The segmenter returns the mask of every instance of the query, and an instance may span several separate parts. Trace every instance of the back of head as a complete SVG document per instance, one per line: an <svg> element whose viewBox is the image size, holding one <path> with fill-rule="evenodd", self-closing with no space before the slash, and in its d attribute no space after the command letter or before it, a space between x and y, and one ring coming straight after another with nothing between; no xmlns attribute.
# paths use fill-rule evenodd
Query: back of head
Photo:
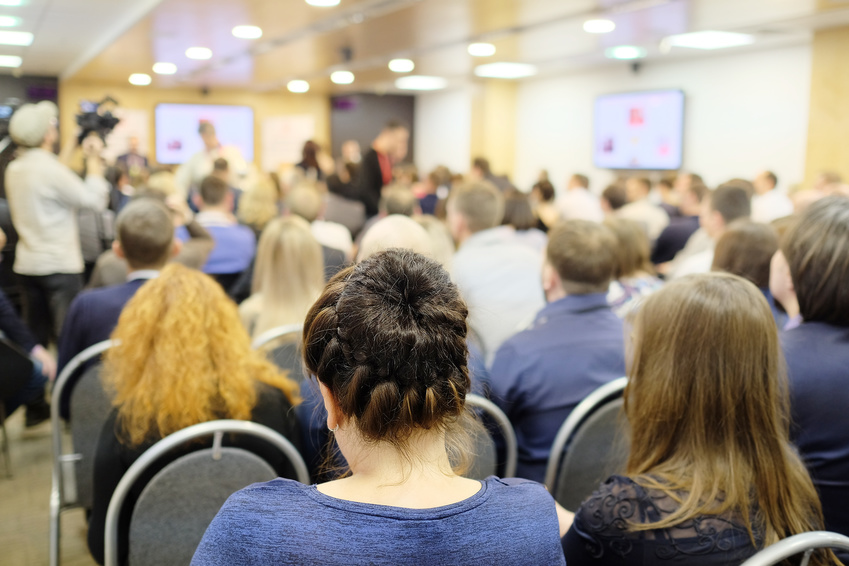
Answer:
<svg viewBox="0 0 849 566"><path fill-rule="evenodd" d="M506 195L504 213L502 221L502 225L508 225L512 226L519 231L524 231L537 227L537 219L533 212L530 202L527 195L517 190L512 190Z"/></svg>
<svg viewBox="0 0 849 566"><path fill-rule="evenodd" d="M116 237L131 269L158 269L165 265L172 251L174 229L170 210L159 200L151 198L137 198L128 203L116 217Z"/></svg>
<svg viewBox="0 0 849 566"><path fill-rule="evenodd" d="M10 119L8 127L9 134L13 141L20 146L30 148L38 147L42 144L49 129L51 122L55 122L58 115L58 110L55 104L49 101L43 101L36 104L25 104L16 110Z"/></svg>
<svg viewBox="0 0 849 566"><path fill-rule="evenodd" d="M651 187L651 183L649 179L642 177L630 177L626 183L626 192L628 201L633 202L645 198L650 193Z"/></svg>
<svg viewBox="0 0 849 566"><path fill-rule="evenodd" d="M582 220L570 220L559 224L549 232L549 238L546 250L546 259L556 271L566 292L570 294L585 294L606 292L614 276L617 264L615 236L608 228L598 223Z"/></svg>
<svg viewBox="0 0 849 566"><path fill-rule="evenodd" d="M178 191L176 179L174 174L168 171L160 171L150 175L146 184L146 190L159 194L162 198L166 198L176 194Z"/></svg>
<svg viewBox="0 0 849 566"><path fill-rule="evenodd" d="M607 202L613 212L623 207L628 201L626 190L624 186L620 183L614 183L605 188L605 189L600 197Z"/></svg>
<svg viewBox="0 0 849 566"><path fill-rule="evenodd" d="M391 185L383 190L379 205L380 210L387 215L395 215L412 216L417 212L418 202L412 190L402 185Z"/></svg>
<svg viewBox="0 0 849 566"><path fill-rule="evenodd" d="M797 222L789 228L782 241L781 248L787 260L800 307L800 313L805 321L818 321L843 326L849 326L849 241L849 198L841 196L830 196L814 202L800 216Z"/></svg>
<svg viewBox="0 0 849 566"><path fill-rule="evenodd" d="M452 431L464 413L465 398L470 386L467 367L466 326L467 308L450 276L437 262L410 251L393 249L379 253L337 274L308 314L304 328L303 346L305 367L332 392L345 419L351 421L365 441L386 442L403 449L411 436L425 430Z"/></svg>
<svg viewBox="0 0 849 566"><path fill-rule="evenodd" d="M491 175L491 168L489 160L483 157L478 157L473 160L472 166L480 171L483 176L487 176Z"/></svg>
<svg viewBox="0 0 849 566"><path fill-rule="evenodd" d="M650 260L651 248L645 229L639 222L622 218L609 218L603 224L610 229L616 239L615 252L617 259L617 266L614 277L617 279L634 276L640 273L654 274L654 267Z"/></svg>
<svg viewBox="0 0 849 566"><path fill-rule="evenodd" d="M243 193L239 201L238 217L241 222L261 231L272 219L279 215L279 192L269 176L260 176L249 190Z"/></svg>
<svg viewBox="0 0 849 566"><path fill-rule="evenodd" d="M755 190L754 185L750 180L739 178L733 178L720 185L720 187L731 186L740 188L744 190L747 194L750 199L755 194Z"/></svg>
<svg viewBox="0 0 849 566"><path fill-rule="evenodd" d="M710 209L719 213L722 217L726 225L740 218L748 218L751 214L751 207L750 194L745 188L730 182L719 186L710 194Z"/></svg>
<svg viewBox="0 0 849 566"><path fill-rule="evenodd" d="M498 226L504 215L504 195L494 186L490 182L481 181L471 183L453 190L449 198L449 206L466 220L469 230L474 233Z"/></svg>
<svg viewBox="0 0 849 566"><path fill-rule="evenodd" d="M551 182L547 180L544 180L537 183L533 186L532 191L538 191L541 202L552 202L555 198L555 191L554 187Z"/></svg>
<svg viewBox="0 0 849 566"><path fill-rule="evenodd" d="M740 220L731 224L716 243L712 267L712 271L722 271L743 277L762 290L769 287L770 264L772 257L778 249L778 237L774 228L769 225Z"/></svg>
<svg viewBox="0 0 849 566"><path fill-rule="evenodd" d="M290 213L301 217L310 223L317 219L321 211L322 201L322 197L314 187L305 184L301 184L291 190L286 198L286 204Z"/></svg>
<svg viewBox="0 0 849 566"><path fill-rule="evenodd" d="M587 175L577 173L572 175L571 182L572 185L586 189L589 189L589 179Z"/></svg>
<svg viewBox="0 0 849 566"><path fill-rule="evenodd" d="M209 175L202 180L199 190L200 197L204 205L209 206L216 206L222 204L229 192L230 188L226 182L217 176Z"/></svg>
<svg viewBox="0 0 849 566"><path fill-rule="evenodd" d="M297 399L297 385L283 378L272 365L251 349L249 338L240 321L236 306L226 295L220 285L207 275L178 264L170 264L161 271L160 276L144 284L124 308L112 338L122 341L105 354L104 383L114 392L113 403L117 407L123 440L134 447L146 440L159 438L190 425L218 418L249 419L256 400L256 381L281 388L293 402Z"/></svg>
<svg viewBox="0 0 849 566"><path fill-rule="evenodd" d="M754 285L734 275L713 272L674 280L645 300L633 324L633 354L628 372L630 380L625 393L625 409L631 426L631 449L626 471L642 485L678 495L681 505L658 521L637 527L646 530L680 524L699 516L729 512L750 530L763 533L765 546L791 534L819 528L822 524L817 494L803 465L789 444L789 405L786 381L781 371L777 329L765 297Z"/></svg>
<svg viewBox="0 0 849 566"><path fill-rule="evenodd" d="M431 247L434 253L430 256L437 261L450 273L452 270L453 258L455 251L455 246L454 241L448 228L445 223L434 216L430 215L421 215L414 218L418 224L424 228L430 239Z"/></svg>
<svg viewBox="0 0 849 566"><path fill-rule="evenodd" d="M220 173L225 173L229 170L229 166L228 161L224 158L221 157L214 160L213 165L213 171Z"/></svg>
<svg viewBox="0 0 849 566"><path fill-rule="evenodd" d="M426 230L410 217L401 215L390 215L380 220L369 228L362 240L358 254L357 259L361 261L382 251L392 248L407 249L431 258L434 256L432 241Z"/></svg>

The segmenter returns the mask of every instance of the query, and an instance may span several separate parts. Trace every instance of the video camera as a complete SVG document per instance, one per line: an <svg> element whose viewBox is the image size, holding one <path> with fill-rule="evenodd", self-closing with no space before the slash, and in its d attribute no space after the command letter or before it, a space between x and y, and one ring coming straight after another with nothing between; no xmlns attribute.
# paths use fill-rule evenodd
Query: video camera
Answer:
<svg viewBox="0 0 849 566"><path fill-rule="evenodd" d="M81 144L86 137L93 132L97 133L101 140L105 142L105 138L115 127L121 120L114 116L111 110L119 103L109 95L101 101L97 103L91 102L82 102L80 105L82 112L76 116L76 120L81 129L78 139L78 144Z"/></svg>

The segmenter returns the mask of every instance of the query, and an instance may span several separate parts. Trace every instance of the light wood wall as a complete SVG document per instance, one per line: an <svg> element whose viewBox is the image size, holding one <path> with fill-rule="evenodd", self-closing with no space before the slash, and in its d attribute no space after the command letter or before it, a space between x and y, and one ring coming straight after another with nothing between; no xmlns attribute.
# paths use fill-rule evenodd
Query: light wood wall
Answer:
<svg viewBox="0 0 849 566"><path fill-rule="evenodd" d="M512 178L514 173L516 150L515 141L517 129L517 105L518 85L516 81L498 80L488 80L480 83L472 90L470 152L472 158L485 157L490 161L494 174L499 175L506 174Z"/></svg>

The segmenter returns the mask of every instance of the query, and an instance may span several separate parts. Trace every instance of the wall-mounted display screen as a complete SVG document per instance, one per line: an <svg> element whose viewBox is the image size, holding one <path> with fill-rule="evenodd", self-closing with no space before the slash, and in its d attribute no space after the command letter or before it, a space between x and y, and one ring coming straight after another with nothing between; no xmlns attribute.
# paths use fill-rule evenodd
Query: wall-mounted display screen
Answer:
<svg viewBox="0 0 849 566"><path fill-rule="evenodd" d="M157 104L155 112L155 135L156 161L165 164L180 164L186 162L190 157L204 148L198 129L202 122L208 122L214 125L218 139L222 146L237 146L247 163L254 160L254 115L251 107L241 106L189 104Z"/></svg>

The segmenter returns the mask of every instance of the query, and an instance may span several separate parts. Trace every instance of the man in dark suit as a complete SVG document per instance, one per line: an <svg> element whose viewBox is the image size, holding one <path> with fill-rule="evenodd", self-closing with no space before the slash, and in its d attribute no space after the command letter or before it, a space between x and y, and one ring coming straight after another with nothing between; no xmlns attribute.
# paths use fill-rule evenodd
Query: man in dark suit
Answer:
<svg viewBox="0 0 849 566"><path fill-rule="evenodd" d="M409 130L403 125L396 121L390 121L384 127L369 149L363 157L358 182L358 198L365 206L367 218L378 214L378 205L380 200L382 188L392 181L392 169L393 165L403 160L407 153L409 138Z"/></svg>
<svg viewBox="0 0 849 566"><path fill-rule="evenodd" d="M142 171L148 169L148 158L139 153L139 139L134 136L129 138L129 148L127 153L121 155L116 158L116 165L124 171L133 176L137 175Z"/></svg>
<svg viewBox="0 0 849 566"><path fill-rule="evenodd" d="M125 284L86 291L78 295L72 302L60 336L58 365L60 372L72 358L87 348L108 338L116 326L123 307L146 281L157 276L159 271L171 257L179 252L181 243L174 238L174 229L171 213L164 204L155 199L143 198L129 203L118 216L116 224L117 241L113 245L114 254L128 261L129 273ZM68 418L68 404L72 387L65 387L66 394L60 401L61 413L64 418Z"/></svg>

